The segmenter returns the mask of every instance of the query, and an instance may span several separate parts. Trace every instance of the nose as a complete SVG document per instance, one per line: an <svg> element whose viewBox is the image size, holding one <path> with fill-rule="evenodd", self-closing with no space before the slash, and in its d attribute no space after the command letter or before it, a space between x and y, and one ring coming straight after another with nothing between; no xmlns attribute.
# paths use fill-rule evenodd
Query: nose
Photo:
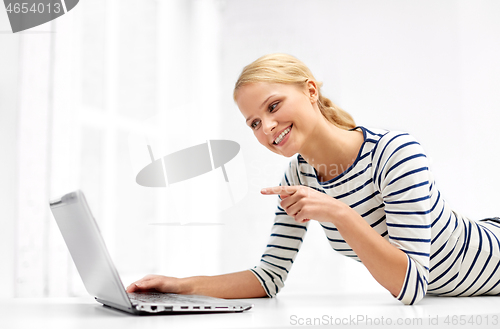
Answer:
<svg viewBox="0 0 500 329"><path fill-rule="evenodd" d="M277 125L277 122L274 120L270 118L264 118L266 119L262 119L262 126L263 130L266 135L272 135L273 132Z"/></svg>

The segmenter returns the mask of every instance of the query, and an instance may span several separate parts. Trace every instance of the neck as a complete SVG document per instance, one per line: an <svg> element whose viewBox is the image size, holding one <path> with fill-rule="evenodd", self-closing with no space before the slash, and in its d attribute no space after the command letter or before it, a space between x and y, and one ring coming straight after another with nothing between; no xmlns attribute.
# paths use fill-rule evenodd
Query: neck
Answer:
<svg viewBox="0 0 500 329"><path fill-rule="evenodd" d="M327 181L337 176L346 170L354 163L364 140L362 132L358 130L349 131L339 128L325 119L318 124L313 134L305 144L306 146L299 152L306 161L316 169L320 181Z"/></svg>

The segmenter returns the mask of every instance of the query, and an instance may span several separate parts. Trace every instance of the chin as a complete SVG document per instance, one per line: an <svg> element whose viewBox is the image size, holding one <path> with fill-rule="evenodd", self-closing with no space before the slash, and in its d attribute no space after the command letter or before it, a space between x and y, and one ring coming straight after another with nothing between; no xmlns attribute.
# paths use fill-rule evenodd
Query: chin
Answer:
<svg viewBox="0 0 500 329"><path fill-rule="evenodd" d="M297 148L292 145L291 140L288 140L287 143L286 147L282 148L279 148L273 145L266 144L263 146L265 146L271 151L276 154L281 155L288 158L293 156L299 152Z"/></svg>
<svg viewBox="0 0 500 329"><path fill-rule="evenodd" d="M271 150L275 153L283 156L288 158L293 156L298 153L298 152L299 151L294 148L287 148L287 150Z"/></svg>
<svg viewBox="0 0 500 329"><path fill-rule="evenodd" d="M296 152L288 154L282 154L283 156L288 158L292 157L296 154L298 153Z"/></svg>

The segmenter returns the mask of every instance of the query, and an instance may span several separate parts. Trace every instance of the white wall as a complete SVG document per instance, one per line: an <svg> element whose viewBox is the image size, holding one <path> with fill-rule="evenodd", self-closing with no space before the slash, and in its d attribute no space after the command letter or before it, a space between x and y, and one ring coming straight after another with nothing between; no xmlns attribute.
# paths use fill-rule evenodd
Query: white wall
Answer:
<svg viewBox="0 0 500 329"><path fill-rule="evenodd" d="M15 241L14 237L16 212L16 198L17 190L16 186L17 160L17 121L18 98L17 91L19 72L19 39L10 33L2 33L9 31L10 27L6 11L0 10L0 71L2 76L0 80L0 162L0 208L2 212L0 222L3 234L0 240L0 260L2 264L0 268L0 281L5 283L0 296L12 297L14 293L14 252Z"/></svg>

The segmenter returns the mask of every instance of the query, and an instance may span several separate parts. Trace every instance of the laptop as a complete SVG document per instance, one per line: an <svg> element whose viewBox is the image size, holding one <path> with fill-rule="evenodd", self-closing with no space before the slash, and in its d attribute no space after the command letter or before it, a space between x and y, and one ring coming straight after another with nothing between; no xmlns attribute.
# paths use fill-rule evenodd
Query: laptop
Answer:
<svg viewBox="0 0 500 329"><path fill-rule="evenodd" d="M242 312L253 307L252 304L199 295L184 295L168 293L151 292L139 293L127 293L125 288L112 261L96 222L92 214L82 191L77 190L49 202L51 210L87 291L100 303L109 307L130 313L142 315L149 314L213 313L228 312Z"/></svg>

